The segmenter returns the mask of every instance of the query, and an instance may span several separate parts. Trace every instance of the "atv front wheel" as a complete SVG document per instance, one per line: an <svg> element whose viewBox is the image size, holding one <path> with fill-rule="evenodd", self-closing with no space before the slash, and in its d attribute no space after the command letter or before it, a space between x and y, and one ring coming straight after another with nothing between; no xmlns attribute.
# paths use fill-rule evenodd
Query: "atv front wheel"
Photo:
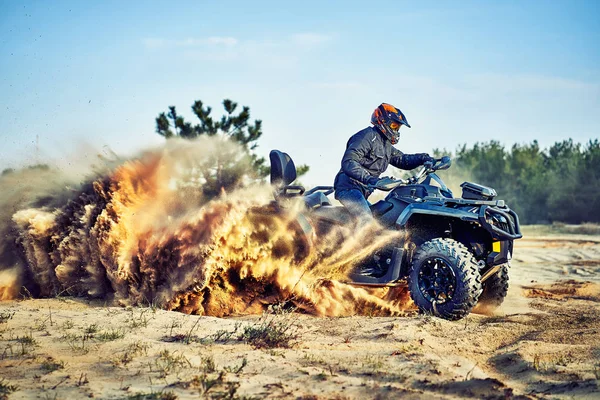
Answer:
<svg viewBox="0 0 600 400"><path fill-rule="evenodd" d="M458 320L468 315L477 302L482 290L481 279L478 266L475 259L465 246L455 240L446 238L436 238L421 245L415 254L408 278L408 283L411 297L421 311L449 320Z"/></svg>
<svg viewBox="0 0 600 400"><path fill-rule="evenodd" d="M485 306L489 310L493 310L499 307L503 302L508 292L509 282L508 267L505 263L498 272L491 276L483 282L483 291L479 298L479 303Z"/></svg>

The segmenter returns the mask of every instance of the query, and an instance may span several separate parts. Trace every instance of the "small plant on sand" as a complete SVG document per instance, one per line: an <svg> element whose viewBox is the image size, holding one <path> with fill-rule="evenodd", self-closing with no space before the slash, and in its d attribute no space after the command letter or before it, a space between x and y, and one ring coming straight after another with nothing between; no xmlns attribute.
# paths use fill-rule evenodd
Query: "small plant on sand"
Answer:
<svg viewBox="0 0 600 400"><path fill-rule="evenodd" d="M95 334L95 339L105 342L112 341L124 338L125 336L125 332L119 329L109 329L111 330L99 332L96 336Z"/></svg>
<svg viewBox="0 0 600 400"><path fill-rule="evenodd" d="M99 331L98 326L96 323L89 325L88 326L84 328L84 333L87 335L92 336Z"/></svg>
<svg viewBox="0 0 600 400"><path fill-rule="evenodd" d="M247 364L247 358L243 359L240 365L225 366L221 369L216 368L213 357L209 356L203 359L201 364L198 368L201 374L193 376L190 381L178 382L176 385L185 389L198 389L201 399L235 399L239 400L246 399L254 399L250 397L241 397L237 395L237 391L240 385L238 381L229 381L227 378L228 374L234 374L237 376Z"/></svg>
<svg viewBox="0 0 600 400"><path fill-rule="evenodd" d="M144 343L140 341L138 341L131 344L112 361L115 366L122 365L126 365L130 363L136 357L143 354L146 355L150 345Z"/></svg>
<svg viewBox="0 0 600 400"><path fill-rule="evenodd" d="M131 400L177 400L178 396L172 392L164 392L160 391L162 392L140 393L132 394L124 399Z"/></svg>
<svg viewBox="0 0 600 400"><path fill-rule="evenodd" d="M0 312L0 324L5 323L7 323L8 320L12 319L15 314L15 312L11 312L5 311L7 312L2 311L4 312Z"/></svg>
<svg viewBox="0 0 600 400"><path fill-rule="evenodd" d="M169 331L168 337L169 336L173 336L173 331L175 328L179 328L182 327L182 322L174 319L170 322L172 323L166 326L166 330L167 328Z"/></svg>
<svg viewBox="0 0 600 400"><path fill-rule="evenodd" d="M8 399L8 395L18 390L18 386L7 383L4 378L1 378L0 383L0 400Z"/></svg>
<svg viewBox="0 0 600 400"><path fill-rule="evenodd" d="M199 368L202 372L209 373L215 372L216 370L216 365L213 357L211 356L206 356L208 357L203 357L201 360L201 364Z"/></svg>
<svg viewBox="0 0 600 400"><path fill-rule="evenodd" d="M4 348L3 352L0 355L0 360L3 360L14 355L14 352L13 347L11 344L7 344Z"/></svg>
<svg viewBox="0 0 600 400"><path fill-rule="evenodd" d="M173 327L178 326L180 327L182 325L176 325L174 320L171 326L171 332L169 336L164 336L161 340L165 342L178 342L186 344L202 342L203 340L197 335L193 334L193 333L197 326L200 321L200 318L198 318L192 327L184 334L177 334L173 335L172 333Z"/></svg>
<svg viewBox="0 0 600 400"><path fill-rule="evenodd" d="M73 321L69 320L65 321L64 321L61 327L64 330L71 329L75 326L74 325Z"/></svg>
<svg viewBox="0 0 600 400"><path fill-rule="evenodd" d="M395 350L392 353L393 356L403 355L407 357L413 357L418 354L420 354L423 352L422 348L412 343L408 343L400 346Z"/></svg>
<svg viewBox="0 0 600 400"><path fill-rule="evenodd" d="M157 297L155 297L150 300L146 298L144 303L146 307L154 313L156 313L159 309L163 309L165 305L164 302Z"/></svg>
<svg viewBox="0 0 600 400"><path fill-rule="evenodd" d="M300 360L301 365L306 366L313 366L326 365L326 364L325 360L321 357L311 354L305 353L301 359Z"/></svg>
<svg viewBox="0 0 600 400"><path fill-rule="evenodd" d="M373 355L367 355L362 362L362 366L365 370L365 374L374 374L379 372L384 368L383 358Z"/></svg>
<svg viewBox="0 0 600 400"><path fill-rule="evenodd" d="M566 367L568 364L572 363L576 360L570 352L569 353L556 355L552 362L557 365Z"/></svg>
<svg viewBox="0 0 600 400"><path fill-rule="evenodd" d="M209 336L208 339L210 339L217 343L225 343L237 337L236 335L241 327L241 323L236 323L233 330L227 330L225 329L219 330L214 334Z"/></svg>
<svg viewBox="0 0 600 400"><path fill-rule="evenodd" d="M243 358L242 363L238 366L226 366L222 369L226 372L231 373L237 375L242 372L242 370L246 367L248 363L246 358Z"/></svg>
<svg viewBox="0 0 600 400"><path fill-rule="evenodd" d="M328 379L328 375L324 372L321 372L315 376L315 380L316 379L320 381L326 381Z"/></svg>
<svg viewBox="0 0 600 400"><path fill-rule="evenodd" d="M60 369L64 369L65 363L62 361L55 361L52 357L48 357L47 359L43 361L41 365L41 369L47 373L51 373L52 372Z"/></svg>
<svg viewBox="0 0 600 400"><path fill-rule="evenodd" d="M97 330L97 326L94 324L83 329L84 334L79 335L72 333L65 332L61 338L66 341L72 351L78 352L82 354L87 354L89 351L88 345L89 341Z"/></svg>
<svg viewBox="0 0 600 400"><path fill-rule="evenodd" d="M204 373L193 377L192 381L188 383L189 386L198 388L201 396L201 398L220 399L242 399L236 394L240 384L239 382L235 382L227 381L226 376L226 371L223 370L215 374L210 374Z"/></svg>
<svg viewBox="0 0 600 400"><path fill-rule="evenodd" d="M89 337L84 335L85 336L77 337L74 339L67 342L67 343L72 351L77 352L83 354L87 354L89 351L88 344L87 344Z"/></svg>
<svg viewBox="0 0 600 400"><path fill-rule="evenodd" d="M18 343L24 344L30 346L35 346L38 344L36 340L37 339L34 339L30 331L29 335L19 336L15 339Z"/></svg>
<svg viewBox="0 0 600 400"><path fill-rule="evenodd" d="M163 350L159 355L155 361L154 365L150 365L150 372L158 372L160 377L163 378L169 374L174 372L176 373L185 368L191 368L192 365L188 359L182 354L176 354L176 352L171 352L168 350Z"/></svg>
<svg viewBox="0 0 600 400"><path fill-rule="evenodd" d="M83 386L84 385L89 383L89 381L87 377L87 373L84 373L82 372L79 378L77 383L75 384L79 387Z"/></svg>
<svg viewBox="0 0 600 400"><path fill-rule="evenodd" d="M292 347L296 342L299 336L297 332L296 321L292 315L293 310L286 310L279 306L271 306L261 317L255 325L246 326L238 338L250 344L255 348Z"/></svg>
<svg viewBox="0 0 600 400"><path fill-rule="evenodd" d="M136 315L133 308L131 310L131 318L128 322L129 328L134 329L141 327L145 328L148 324L149 320L154 317L150 316L151 309L140 309L138 314Z"/></svg>
<svg viewBox="0 0 600 400"><path fill-rule="evenodd" d="M23 356L29 354L34 347L39 346L37 341L32 335L30 331L29 335L18 336L14 339L20 346L20 351L16 355ZM11 348L11 354L12 352L12 346Z"/></svg>
<svg viewBox="0 0 600 400"><path fill-rule="evenodd" d="M42 331L46 330L47 332L47 326L48 320L47 318L45 319L39 318L34 321L34 329L37 331Z"/></svg>

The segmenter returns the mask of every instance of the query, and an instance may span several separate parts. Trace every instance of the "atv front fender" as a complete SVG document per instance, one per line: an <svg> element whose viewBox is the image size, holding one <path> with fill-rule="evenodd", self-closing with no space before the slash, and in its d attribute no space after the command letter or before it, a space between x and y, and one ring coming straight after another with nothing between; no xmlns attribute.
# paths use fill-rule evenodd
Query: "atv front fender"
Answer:
<svg viewBox="0 0 600 400"><path fill-rule="evenodd" d="M471 212L464 208L450 208L443 205L450 201L446 201L441 203L432 203L428 202L420 203L411 203L405 208L396 221L396 228L400 229L404 228L412 216L418 214L453 218L468 222L475 222L488 232L496 240L514 240L522 237L520 226L517 214L506 206L493 206L484 202L477 202L475 201L466 203L480 208L477 213ZM503 226L496 226L488 221L493 215L500 216L504 219Z"/></svg>
<svg viewBox="0 0 600 400"><path fill-rule="evenodd" d="M478 215L461 209L454 209L426 203L411 203L405 208L396 221L396 229L404 229L406 225L411 217L416 214L441 216L442 217L456 218L463 221L479 223Z"/></svg>

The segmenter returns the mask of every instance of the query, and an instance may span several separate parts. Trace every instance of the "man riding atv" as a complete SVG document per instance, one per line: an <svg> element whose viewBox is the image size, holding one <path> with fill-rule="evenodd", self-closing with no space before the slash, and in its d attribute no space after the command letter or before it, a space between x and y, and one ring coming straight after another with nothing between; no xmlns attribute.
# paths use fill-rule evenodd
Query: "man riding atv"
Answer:
<svg viewBox="0 0 600 400"><path fill-rule="evenodd" d="M451 167L450 156L433 159L426 153L405 155L392 146L398 142L400 126L408 124L404 115L394 107L384 103L375 110L372 117L373 126L356 133L349 141L342 162L342 168L335 178L335 186L317 186L307 190L302 186L293 184L297 175L293 160L287 153L277 150L270 151L271 173L274 201L267 206L259 207L251 213L257 226L274 217L286 221L286 229L294 239L294 257L299 260L312 254L310 249L318 249L318 244L332 239L343 241L344 235L335 235L339 228L351 226L357 216L361 224L375 218L380 228L401 233L387 243L380 245L366 256L355 260L347 274L347 283L359 286L377 287L407 285L412 299L422 312L450 320L464 318L478 303L493 308L499 306L507 295L509 264L514 250L513 241L522 237L517 214L498 198L495 189L471 182L461 183L462 195L457 198L436 173ZM411 169L424 165L415 175L404 179L378 178L390 164L402 169ZM370 206L366 199L374 189L390 192L385 198ZM337 199L346 207L334 206L327 197L335 191ZM366 241L371 241L369 231L355 232Z"/></svg>
<svg viewBox="0 0 600 400"><path fill-rule="evenodd" d="M400 110L389 104L383 103L374 110L371 119L372 126L366 128L353 135L349 140L341 162L341 168L334 181L335 198L343 204L352 215L356 217L362 226L374 219L367 199L376 187L380 180L379 176L388 168L389 164L401 169L410 170L422 165L426 162L435 160L426 153L404 154L392 146L399 142L399 131L402 125L410 127L405 116Z"/></svg>

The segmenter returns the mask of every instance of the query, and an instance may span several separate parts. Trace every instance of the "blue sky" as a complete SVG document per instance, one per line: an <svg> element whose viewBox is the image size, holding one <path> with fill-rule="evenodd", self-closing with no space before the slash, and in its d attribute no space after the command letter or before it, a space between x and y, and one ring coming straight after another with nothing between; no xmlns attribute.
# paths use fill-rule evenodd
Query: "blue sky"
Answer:
<svg viewBox="0 0 600 400"><path fill-rule="evenodd" d="M406 152L429 152L434 148L456 149L458 145L495 139L509 145L538 140L543 147L570 137L582 143L600 137L600 1L428 1L418 2L316 1L192 1L188 2L116 1L25 1L0 0L0 169L50 160L65 164L78 157L89 158L106 147L125 155L162 142L155 132L154 118L170 105L176 105L180 113L192 120L190 107L197 98L221 112L221 100L227 97L251 108L252 117L263 120L264 130L257 152L265 157L273 147L289 152L298 163L307 163L313 168L304 181L310 184L331 184L349 136L368 125L371 112L381 102L393 103L405 113L413 128L404 130L398 148Z"/></svg>

